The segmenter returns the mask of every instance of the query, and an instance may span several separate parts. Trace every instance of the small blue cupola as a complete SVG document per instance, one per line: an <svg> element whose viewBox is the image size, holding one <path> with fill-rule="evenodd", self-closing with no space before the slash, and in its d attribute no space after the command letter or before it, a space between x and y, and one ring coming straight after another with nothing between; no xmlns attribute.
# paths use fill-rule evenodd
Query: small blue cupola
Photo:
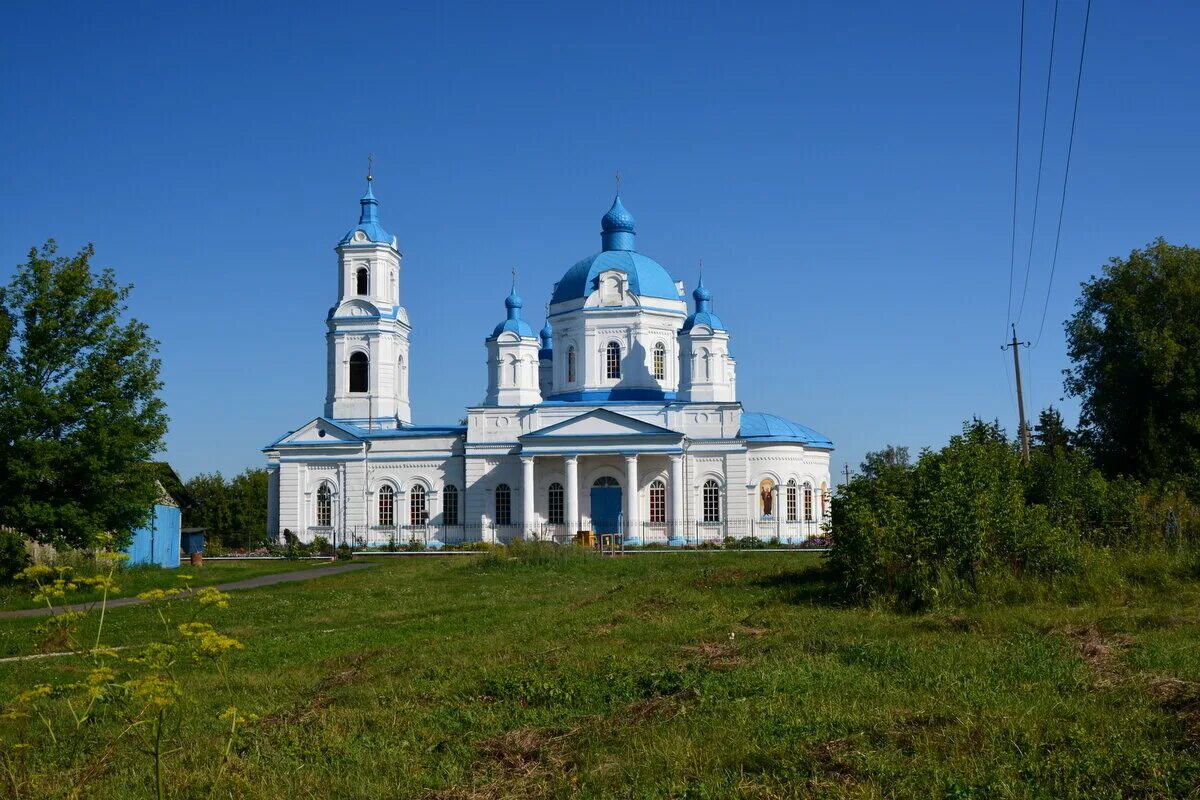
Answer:
<svg viewBox="0 0 1200 800"><path fill-rule="evenodd" d="M367 241L372 243L393 244L394 238L380 225L378 211L378 202L373 193L372 186L372 180L369 176L366 194L360 199L360 218L357 226L349 231L340 241L338 245L352 244L356 233L361 231L365 234Z"/></svg>
<svg viewBox="0 0 1200 800"><path fill-rule="evenodd" d="M702 274L693 293L693 298L695 302L695 311L687 319L682 327L682 331L688 331L697 325L703 325L708 327L712 330L725 330L723 322L711 310L712 293L704 284Z"/></svg>
<svg viewBox="0 0 1200 800"><path fill-rule="evenodd" d="M539 353L539 359L543 360L547 360L551 358L553 349L552 328L548 319L547 319L540 333L541 346Z"/></svg>
<svg viewBox="0 0 1200 800"><path fill-rule="evenodd" d="M612 206L602 219L602 251L635 251L635 222L634 218L623 205L618 193L614 199Z"/></svg>
<svg viewBox="0 0 1200 800"><path fill-rule="evenodd" d="M509 331L517 333L521 338L536 338L531 326L521 318L522 299L517 293L514 286L505 301L507 313L507 319L496 327L493 332L493 338L504 332Z"/></svg>

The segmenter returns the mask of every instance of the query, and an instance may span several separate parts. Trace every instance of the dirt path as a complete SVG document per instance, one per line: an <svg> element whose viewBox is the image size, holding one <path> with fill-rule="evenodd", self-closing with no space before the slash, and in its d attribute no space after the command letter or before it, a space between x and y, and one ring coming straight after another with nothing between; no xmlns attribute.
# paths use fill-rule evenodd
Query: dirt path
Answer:
<svg viewBox="0 0 1200 800"><path fill-rule="evenodd" d="M374 563L356 563L257 576L253 578L216 585L216 588L222 591L249 589L287 582L305 581L372 567ZM0 620L45 616L51 613L50 608L37 608L4 612L0 613ZM135 597L127 597L108 600L107 609L139 605L154 601L140 599ZM97 601L77 604L66 607L72 611L86 611L97 606ZM55 608L56 613L63 609Z"/></svg>

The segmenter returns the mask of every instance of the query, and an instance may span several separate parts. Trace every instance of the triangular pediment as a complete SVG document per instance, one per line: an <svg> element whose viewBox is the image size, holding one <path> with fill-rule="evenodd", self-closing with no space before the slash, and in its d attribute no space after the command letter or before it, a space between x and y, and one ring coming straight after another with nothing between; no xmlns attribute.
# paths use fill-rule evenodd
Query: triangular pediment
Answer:
<svg viewBox="0 0 1200 800"><path fill-rule="evenodd" d="M300 445L328 445L346 443L357 443L361 441L360 437L355 434L352 428L323 417L318 417L303 426L274 442L271 446Z"/></svg>
<svg viewBox="0 0 1200 800"><path fill-rule="evenodd" d="M680 433L651 423L604 409L597 409L535 431L519 438L568 437L649 436L680 437Z"/></svg>

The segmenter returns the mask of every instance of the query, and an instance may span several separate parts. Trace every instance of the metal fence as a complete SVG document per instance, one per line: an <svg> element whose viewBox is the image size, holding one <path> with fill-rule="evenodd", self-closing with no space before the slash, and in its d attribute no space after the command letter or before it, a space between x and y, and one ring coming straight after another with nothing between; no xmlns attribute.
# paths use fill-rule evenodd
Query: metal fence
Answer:
<svg viewBox="0 0 1200 800"><path fill-rule="evenodd" d="M642 523L632 526L619 522L596 531L585 531L593 542L611 547L745 547L760 543L796 547L821 547L827 543L823 522L814 521L790 522L762 519L758 520L726 520L718 522ZM506 525L487 524L447 525L431 523L424 525L321 527L310 527L298 537L306 544L321 536L335 547L344 543L356 550L393 551L463 546L478 542L506 544L516 539L548 541L564 544L579 540L586 529L571 529L564 524Z"/></svg>

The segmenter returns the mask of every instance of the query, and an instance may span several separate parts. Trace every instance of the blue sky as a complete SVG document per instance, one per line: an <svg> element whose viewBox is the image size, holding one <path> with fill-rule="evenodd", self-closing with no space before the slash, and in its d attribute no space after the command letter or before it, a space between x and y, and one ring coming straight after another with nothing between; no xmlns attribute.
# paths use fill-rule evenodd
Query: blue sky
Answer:
<svg viewBox="0 0 1200 800"><path fill-rule="evenodd" d="M484 338L501 317L512 267L536 328L552 285L573 262L597 250L599 221L612 199L614 170L622 171L622 198L638 220L640 248L692 285L699 259L739 361L739 396L748 409L778 413L818 429L838 443L833 470L886 443L936 447L973 414L1016 425L1004 340L1008 289L1019 2L992 3L478 4L5 4L1 28L0 275L4 280L30 247L54 236L68 251L94 241L97 261L135 286L130 309L159 339L171 426L165 454L183 475L260 465L263 445L321 412L324 394L324 315L335 298L335 242L356 221L367 152L374 152L382 219L405 253L401 291L414 325L411 376L416 422L453 422L485 392ZM1062 244L1041 345L1027 354L1028 404L1033 411L1059 399L1066 360L1062 329L1083 281L1107 260L1159 237L1197 245L1200 83L1193 56L1200 9L1194 2L1098 3L1093 10ZM1062 0L1039 218L1021 338L1035 338L1045 296L1085 0ZM1053 3L1029 0L1017 296L1024 276Z"/></svg>

